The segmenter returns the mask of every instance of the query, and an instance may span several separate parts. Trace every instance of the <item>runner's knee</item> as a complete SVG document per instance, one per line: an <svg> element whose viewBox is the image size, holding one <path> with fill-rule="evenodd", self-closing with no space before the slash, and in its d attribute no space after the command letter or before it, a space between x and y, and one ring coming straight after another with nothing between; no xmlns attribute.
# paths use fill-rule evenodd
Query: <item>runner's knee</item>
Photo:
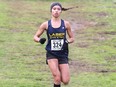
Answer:
<svg viewBox="0 0 116 87"><path fill-rule="evenodd" d="M70 79L62 79L62 82L66 85L69 83Z"/></svg>
<svg viewBox="0 0 116 87"><path fill-rule="evenodd" d="M60 73L56 72L52 74L54 75L53 76L56 83L60 83L61 82L61 78Z"/></svg>

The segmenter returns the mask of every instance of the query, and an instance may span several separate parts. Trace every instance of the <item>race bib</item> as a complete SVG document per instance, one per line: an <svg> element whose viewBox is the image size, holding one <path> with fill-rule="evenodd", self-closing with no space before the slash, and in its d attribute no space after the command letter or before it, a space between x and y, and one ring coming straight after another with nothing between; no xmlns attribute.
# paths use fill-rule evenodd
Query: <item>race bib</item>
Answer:
<svg viewBox="0 0 116 87"><path fill-rule="evenodd" d="M51 40L51 50L56 51L57 51L61 50L64 43L64 40L63 39L59 39L57 40Z"/></svg>

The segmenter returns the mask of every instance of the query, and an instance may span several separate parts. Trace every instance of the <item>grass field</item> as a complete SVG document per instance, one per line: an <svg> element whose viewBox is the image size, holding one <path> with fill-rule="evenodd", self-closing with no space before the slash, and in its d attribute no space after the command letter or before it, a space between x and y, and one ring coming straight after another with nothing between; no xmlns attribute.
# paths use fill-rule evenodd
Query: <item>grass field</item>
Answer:
<svg viewBox="0 0 116 87"><path fill-rule="evenodd" d="M57 0L61 2L64 7L70 7L79 5L77 6L79 7L62 13L62 18L69 21L71 24L73 32L75 36L75 42L69 46L70 48L69 61L71 76L71 80L68 86L61 85L64 87L115 87L116 83L116 19L116 0ZM52 82L53 78L46 64L46 56L45 58L46 52L44 48L46 44L42 45L33 41L33 37L39 26L42 22L49 20L51 16L49 10L50 5L53 0L0 0L0 87L52 87ZM46 37L45 32L41 37Z"/></svg>

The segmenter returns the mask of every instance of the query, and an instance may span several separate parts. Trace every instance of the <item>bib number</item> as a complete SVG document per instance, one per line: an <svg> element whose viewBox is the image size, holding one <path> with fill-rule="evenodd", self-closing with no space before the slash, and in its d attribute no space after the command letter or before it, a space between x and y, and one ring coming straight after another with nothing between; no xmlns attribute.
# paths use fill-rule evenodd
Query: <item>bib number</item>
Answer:
<svg viewBox="0 0 116 87"><path fill-rule="evenodd" d="M57 51L62 49L63 43L64 45L64 40L62 39L58 39L60 40L51 40L51 50Z"/></svg>

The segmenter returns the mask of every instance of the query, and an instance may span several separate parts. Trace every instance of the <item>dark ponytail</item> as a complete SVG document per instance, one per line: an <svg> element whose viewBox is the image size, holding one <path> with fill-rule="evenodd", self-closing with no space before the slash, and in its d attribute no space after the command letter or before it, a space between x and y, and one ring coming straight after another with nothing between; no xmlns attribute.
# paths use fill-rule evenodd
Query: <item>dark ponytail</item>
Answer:
<svg viewBox="0 0 116 87"><path fill-rule="evenodd" d="M74 8L78 8L78 6L67 8L63 8L61 4L58 2L53 2L51 5L50 10L50 12L55 5L61 6L60 7L62 11L66 11Z"/></svg>
<svg viewBox="0 0 116 87"><path fill-rule="evenodd" d="M66 11L74 8L78 8L78 6L74 6L76 7L64 8L62 6L62 11Z"/></svg>

